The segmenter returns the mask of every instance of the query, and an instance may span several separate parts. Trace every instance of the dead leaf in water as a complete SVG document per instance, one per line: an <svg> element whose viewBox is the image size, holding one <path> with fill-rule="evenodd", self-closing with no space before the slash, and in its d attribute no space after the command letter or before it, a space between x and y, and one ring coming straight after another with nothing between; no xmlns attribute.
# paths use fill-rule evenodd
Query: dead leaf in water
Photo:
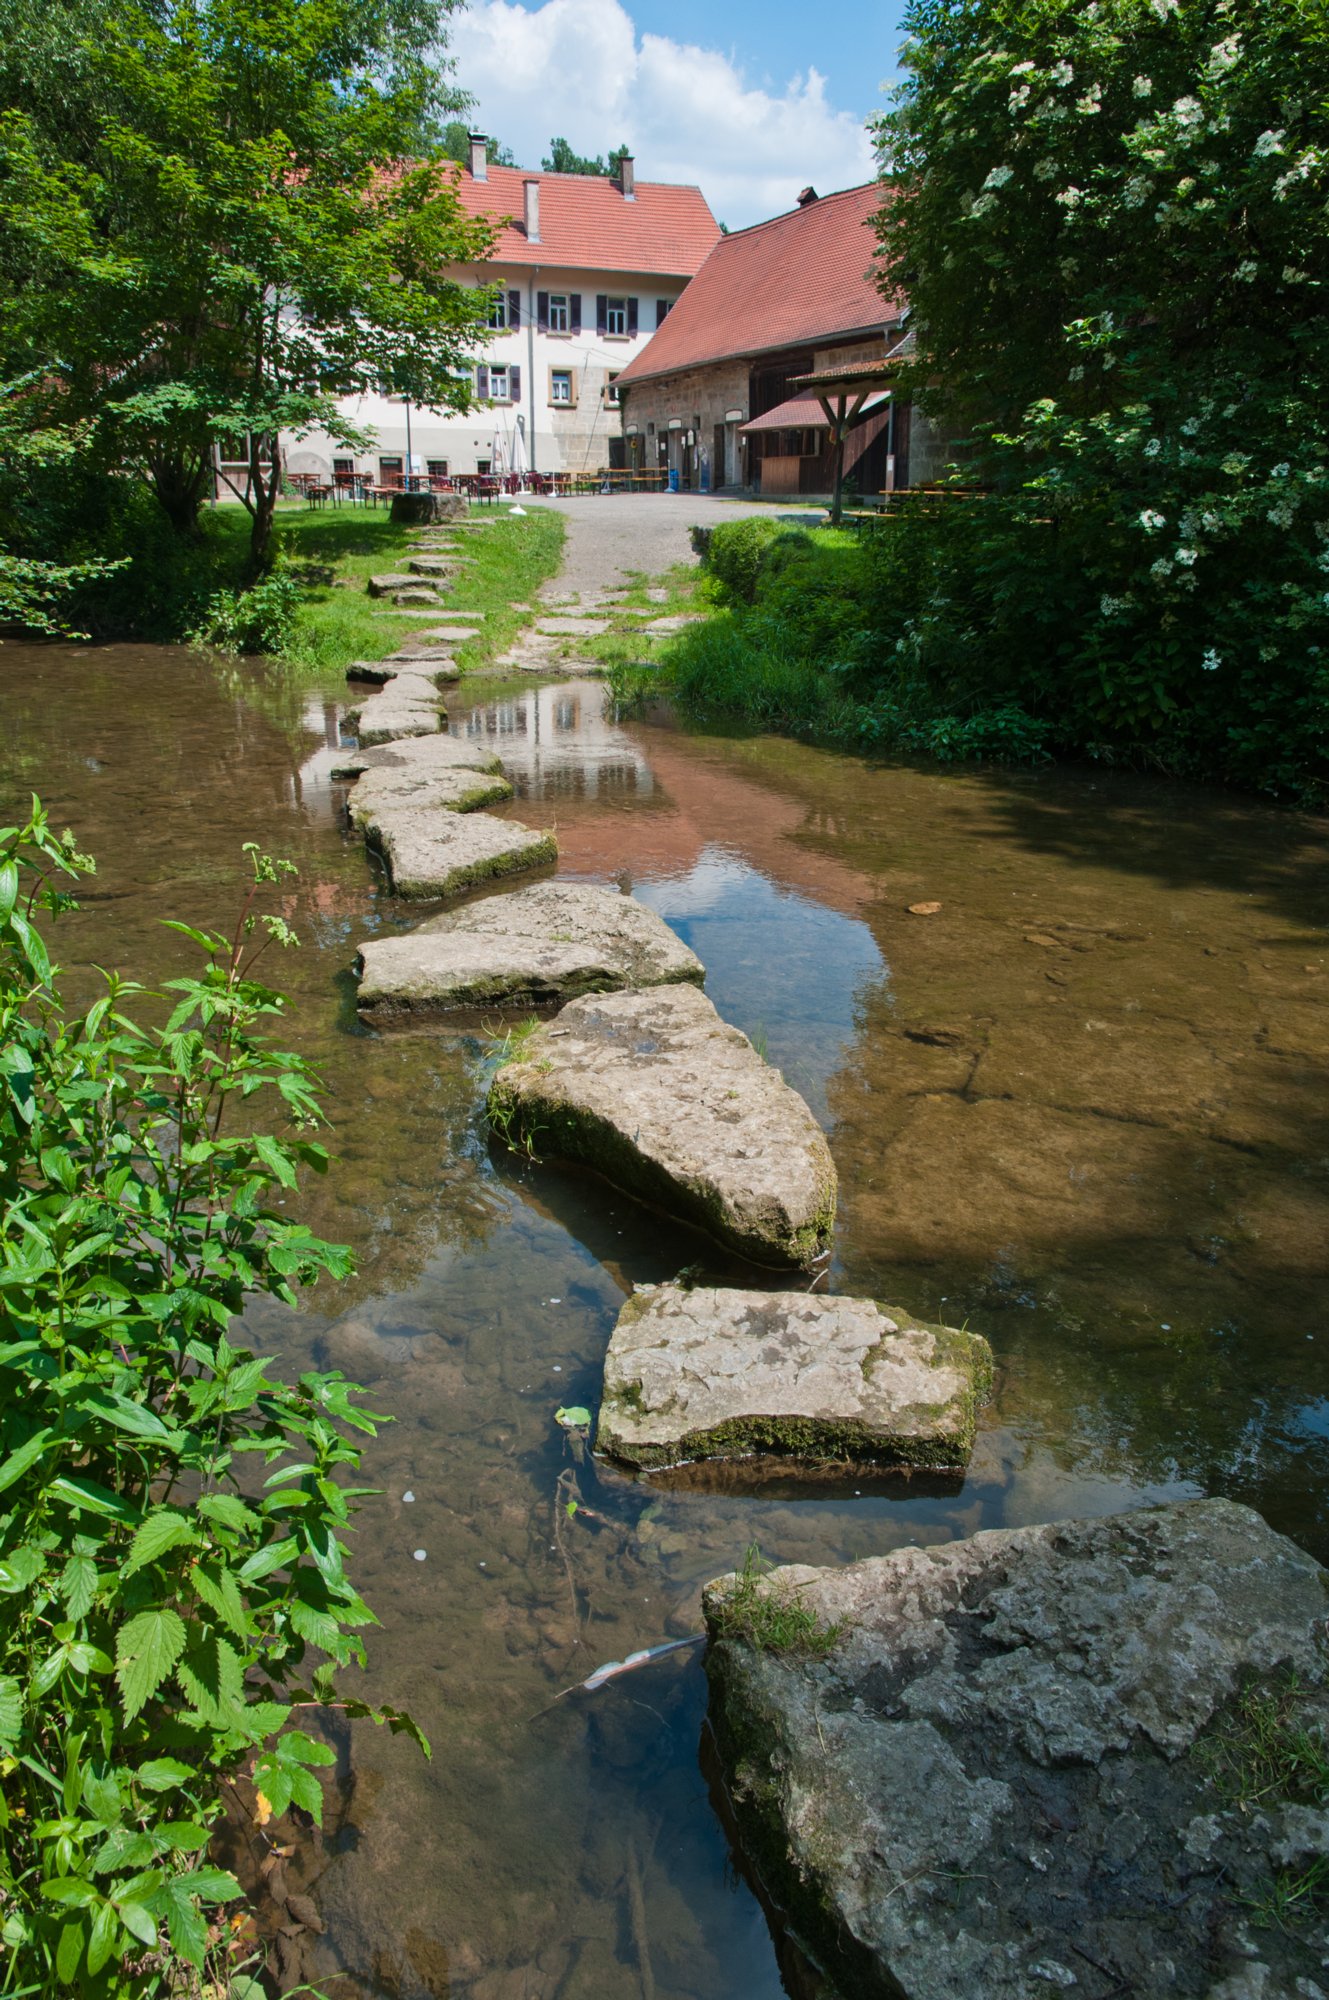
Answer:
<svg viewBox="0 0 1329 2000"><path fill-rule="evenodd" d="M929 916L939 913L942 907L941 903L936 901L922 901L908 906L908 913L921 916Z"/></svg>

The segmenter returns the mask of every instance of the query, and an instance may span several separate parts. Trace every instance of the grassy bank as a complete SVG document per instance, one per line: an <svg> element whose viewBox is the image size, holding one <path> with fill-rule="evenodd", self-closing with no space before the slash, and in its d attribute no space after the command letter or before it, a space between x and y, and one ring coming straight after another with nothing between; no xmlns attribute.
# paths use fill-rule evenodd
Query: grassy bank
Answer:
<svg viewBox="0 0 1329 2000"><path fill-rule="evenodd" d="M316 512L303 508L282 513L281 527L287 562L300 590L282 656L320 670L343 670L352 659L380 659L426 628L430 620L399 615L366 594L365 583L372 574L402 569L419 545L412 530L392 523L385 513L348 508ZM511 607L528 602L560 565L564 520L551 509L535 508L517 517L500 508L477 510L477 517L495 524L477 533L457 535L462 558L455 583L442 589L443 605L432 615L432 623L474 623L478 636L452 649L464 673L481 671L511 645L530 616ZM484 613L471 621L465 613Z"/></svg>

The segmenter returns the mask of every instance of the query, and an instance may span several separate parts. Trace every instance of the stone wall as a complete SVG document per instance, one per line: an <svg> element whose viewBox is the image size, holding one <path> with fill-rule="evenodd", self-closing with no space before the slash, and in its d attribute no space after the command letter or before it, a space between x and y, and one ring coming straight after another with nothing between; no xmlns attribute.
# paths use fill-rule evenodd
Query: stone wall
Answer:
<svg viewBox="0 0 1329 2000"><path fill-rule="evenodd" d="M710 490L744 483L738 427L749 415L749 361L743 358L686 370L632 385L624 399L623 420L630 460L646 469L663 468L691 473L691 485L700 487L703 470ZM716 458L716 427L723 431L724 461L721 467Z"/></svg>

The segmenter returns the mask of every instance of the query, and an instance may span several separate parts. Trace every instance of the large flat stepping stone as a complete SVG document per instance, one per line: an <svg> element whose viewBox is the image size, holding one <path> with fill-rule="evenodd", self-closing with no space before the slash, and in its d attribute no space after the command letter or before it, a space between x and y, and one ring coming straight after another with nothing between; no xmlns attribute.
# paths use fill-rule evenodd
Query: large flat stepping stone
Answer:
<svg viewBox="0 0 1329 2000"><path fill-rule="evenodd" d="M536 628L539 633L546 636L579 636L588 637L601 636L610 630L609 620L602 618L570 615L540 617Z"/></svg>
<svg viewBox="0 0 1329 2000"><path fill-rule="evenodd" d="M712 1719L742 1842L758 1861L766 1892L839 1991L864 2000L1035 2000L1063 1992L1090 2000L1312 2000L1324 1989L1329 1920L1322 1901L1299 1924L1260 1923L1251 1912L1329 1855L1327 1819L1279 1769L1286 1747L1324 1728L1329 1706L1322 1636L1329 1576L1246 1506L1209 1498L1082 1521L983 1532L942 1546L910 1547L834 1570L798 1566L721 1578L704 1593Z"/></svg>
<svg viewBox="0 0 1329 2000"><path fill-rule="evenodd" d="M624 1304L607 1352L595 1449L646 1470L702 1459L733 1459L770 1451L806 1461L863 1461L904 1468L960 1469L972 1452L978 1410L990 1384L993 1358L986 1342L976 1334L921 1322L869 1299L661 1285L638 1293Z"/></svg>
<svg viewBox="0 0 1329 2000"><path fill-rule="evenodd" d="M356 778L368 771L436 771L450 769L496 772L502 768L498 755L484 745L459 736L442 734L435 736L409 737L374 746L344 747L337 752L331 775L335 779Z"/></svg>
<svg viewBox="0 0 1329 2000"><path fill-rule="evenodd" d="M460 679L461 670L449 656L422 651L402 651L378 661L352 661L345 672L349 683L363 681L384 685L406 673L414 673L436 684L455 682Z"/></svg>
<svg viewBox="0 0 1329 2000"><path fill-rule="evenodd" d="M728 1247L760 1264L801 1267L813 1264L829 1245L836 1200L836 1174L825 1138L806 1104L692 984L577 999L526 1041L520 1058L498 1069L490 1089L491 1118L499 1129L526 1139L539 1153L586 1164L626 1191L701 1227Z"/></svg>
<svg viewBox="0 0 1329 2000"><path fill-rule="evenodd" d="M430 578L447 578L452 572L453 562L441 554L436 555L427 553L412 558L408 561L407 568L414 576Z"/></svg>
<svg viewBox="0 0 1329 2000"><path fill-rule="evenodd" d="M437 590L421 584L416 587L397 591L393 597L393 605L400 608L405 607L431 605L441 606L443 601Z"/></svg>
<svg viewBox="0 0 1329 2000"><path fill-rule="evenodd" d="M366 591L372 597L386 597L404 588L412 587L418 580L408 572L391 572L372 576L367 580Z"/></svg>
<svg viewBox="0 0 1329 2000"><path fill-rule="evenodd" d="M387 743L396 738L433 734L446 725L442 697L433 682L418 674L401 672L348 716L361 745L372 746Z"/></svg>
<svg viewBox="0 0 1329 2000"><path fill-rule="evenodd" d="M640 628L643 634L653 638L672 636L685 630L688 626L701 620L705 614L695 613L680 613L652 619Z"/></svg>
<svg viewBox="0 0 1329 2000"><path fill-rule="evenodd" d="M448 624L435 627L435 635L439 643L462 643L481 636L479 627L462 624Z"/></svg>
<svg viewBox="0 0 1329 2000"><path fill-rule="evenodd" d="M365 834L404 807L437 811L468 812L512 798L514 789L502 775L461 767L416 768L372 771L359 777L347 798L347 812L352 825Z"/></svg>
<svg viewBox="0 0 1329 2000"><path fill-rule="evenodd" d="M653 910L613 889L550 881L472 904L460 911L425 922L409 935L372 940L360 946L357 1006L378 1018L487 1005L547 1006L588 992L704 978L701 963Z"/></svg>
<svg viewBox="0 0 1329 2000"><path fill-rule="evenodd" d="M449 615L436 593L431 593L436 609L422 609L402 608L394 610L376 610L369 615L378 618L389 618L397 620L422 620L434 623L441 617Z"/></svg>
<svg viewBox="0 0 1329 2000"><path fill-rule="evenodd" d="M401 803L384 810L365 831L366 843L382 856L394 894L406 899L449 899L493 881L553 865L557 860L557 842L552 834L488 816Z"/></svg>

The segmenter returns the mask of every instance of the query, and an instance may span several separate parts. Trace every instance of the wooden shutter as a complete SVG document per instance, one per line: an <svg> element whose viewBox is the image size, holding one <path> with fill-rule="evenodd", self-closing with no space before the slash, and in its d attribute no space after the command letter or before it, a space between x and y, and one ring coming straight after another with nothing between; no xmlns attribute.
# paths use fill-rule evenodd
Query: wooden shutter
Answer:
<svg viewBox="0 0 1329 2000"><path fill-rule="evenodd" d="M508 301L508 325L511 330L519 329L521 322L521 295L519 290L511 289L507 293Z"/></svg>
<svg viewBox="0 0 1329 2000"><path fill-rule="evenodd" d="M635 337L638 332L638 298L630 296L627 300L627 331L629 336Z"/></svg>
<svg viewBox="0 0 1329 2000"><path fill-rule="evenodd" d="M582 330L582 295L574 292L570 297L570 329L573 334L580 334Z"/></svg>
<svg viewBox="0 0 1329 2000"><path fill-rule="evenodd" d="M521 401L521 371L519 366L510 366L509 371L509 399L515 404Z"/></svg>
<svg viewBox="0 0 1329 2000"><path fill-rule="evenodd" d="M596 304L596 324L597 336L602 339L607 335L607 322L608 300L607 295L597 295Z"/></svg>
<svg viewBox="0 0 1329 2000"><path fill-rule="evenodd" d="M477 397L481 400L487 399L489 395L489 369L487 364L478 364L476 374L476 389Z"/></svg>
<svg viewBox="0 0 1329 2000"><path fill-rule="evenodd" d="M549 293L545 291L538 291L536 297L537 321L537 331L546 335L549 331Z"/></svg>

